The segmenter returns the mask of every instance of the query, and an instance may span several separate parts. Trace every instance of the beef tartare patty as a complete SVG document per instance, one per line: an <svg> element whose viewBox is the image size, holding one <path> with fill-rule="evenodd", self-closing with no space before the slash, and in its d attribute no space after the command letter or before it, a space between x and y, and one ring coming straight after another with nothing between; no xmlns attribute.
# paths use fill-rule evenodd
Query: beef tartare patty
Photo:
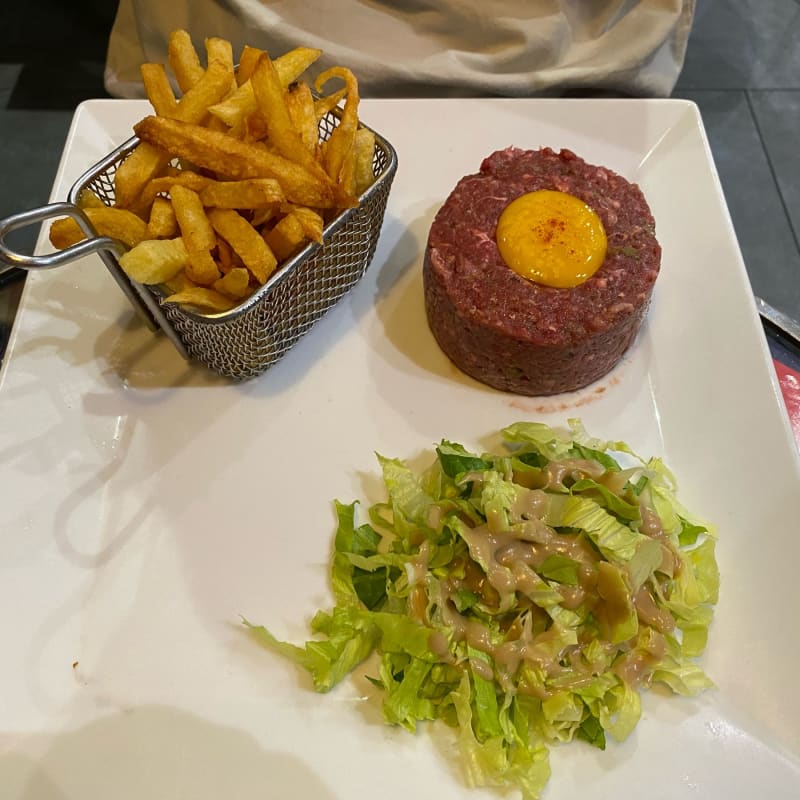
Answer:
<svg viewBox="0 0 800 800"><path fill-rule="evenodd" d="M425 305L430 328L443 351L463 372L495 388L524 395L547 395L580 389L611 371L634 340L647 311L653 287L660 269L661 249L655 237L655 222L640 188L604 167L590 165L567 149L556 152L548 148L528 152L514 147L487 156L478 173L462 178L436 216L431 228L424 261ZM600 217L607 236L606 257L599 269L583 283L571 288L555 288L532 282L513 271L502 259L495 237L499 217L508 204L522 194L544 189L566 192L583 201Z"/></svg>

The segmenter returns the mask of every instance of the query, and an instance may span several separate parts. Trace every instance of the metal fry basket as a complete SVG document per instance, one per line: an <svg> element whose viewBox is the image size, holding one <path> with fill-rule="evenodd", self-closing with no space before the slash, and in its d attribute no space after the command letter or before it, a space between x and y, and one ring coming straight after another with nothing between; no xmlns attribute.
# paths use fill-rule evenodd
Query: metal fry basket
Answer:
<svg viewBox="0 0 800 800"><path fill-rule="evenodd" d="M88 188L109 206L114 203L114 176L118 167L140 142L135 136L88 170L72 187L67 203L57 203L0 220L0 261L6 268L49 269L96 251L150 329L163 331L185 357L198 361L217 373L242 381L259 375L280 359L362 276L372 260L377 246L391 185L397 169L397 156L392 146L375 131L375 144L373 163L374 183L361 195L358 207L341 212L324 227L322 244L310 243L284 263L256 292L230 311L209 314L192 312L175 304L163 304L166 294L157 286L144 286L130 280L117 261L125 248L119 241L98 236L77 205L80 194ZM24 256L13 251L3 242L6 232L64 214L74 217L88 238L62 251L41 256ZM320 139L325 142L339 122L333 111L320 121Z"/></svg>

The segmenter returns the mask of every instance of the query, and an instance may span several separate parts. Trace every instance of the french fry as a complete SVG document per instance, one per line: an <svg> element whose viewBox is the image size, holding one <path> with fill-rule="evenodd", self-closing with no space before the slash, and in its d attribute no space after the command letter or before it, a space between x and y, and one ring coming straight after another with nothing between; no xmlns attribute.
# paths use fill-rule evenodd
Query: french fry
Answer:
<svg viewBox="0 0 800 800"><path fill-rule="evenodd" d="M246 219L233 210L229 209L209 209L208 218L215 231L230 244L232 250L238 254L244 264L260 284L264 284L277 265L277 259L268 245L258 231L254 229Z"/></svg>
<svg viewBox="0 0 800 800"><path fill-rule="evenodd" d="M224 99L210 106L209 112L232 128L239 124L258 108L252 81L252 76L260 57L268 57L264 51L250 47L245 47L242 52L237 73L238 88ZM298 78L320 55L321 51L308 48L296 48L273 62L279 84L284 90Z"/></svg>
<svg viewBox="0 0 800 800"><path fill-rule="evenodd" d="M208 111L216 118L222 121L228 126L232 128L239 124L257 109L257 105L252 83L248 80L221 101L209 106Z"/></svg>
<svg viewBox="0 0 800 800"><path fill-rule="evenodd" d="M220 270L223 274L226 274L234 268L234 255L232 249L225 239L218 235L217 238L217 259Z"/></svg>
<svg viewBox="0 0 800 800"><path fill-rule="evenodd" d="M189 188L176 183L170 188L170 195L178 224L183 238L190 253L197 250L205 250L209 251L216 246L216 237L213 229L207 217L202 203L198 194Z"/></svg>
<svg viewBox="0 0 800 800"><path fill-rule="evenodd" d="M292 211L290 215L295 217L299 222L306 237L312 241L322 244L324 223L322 216L312 209L304 207L297 207Z"/></svg>
<svg viewBox="0 0 800 800"><path fill-rule="evenodd" d="M254 209L264 206L280 204L286 200L278 180L267 178L257 178L238 181L209 181L200 192L200 198L204 206L209 207L236 209Z"/></svg>
<svg viewBox="0 0 800 800"><path fill-rule="evenodd" d="M251 78L258 108L262 115L266 119L270 143L281 156L302 166L312 174L322 179L324 171L316 160L312 151L305 147L299 133L295 128L284 98L285 93L274 65L265 53L259 60Z"/></svg>
<svg viewBox="0 0 800 800"><path fill-rule="evenodd" d="M272 205L264 206L254 209L251 220L252 227L259 229L275 217L278 213L279 207Z"/></svg>
<svg viewBox="0 0 800 800"><path fill-rule="evenodd" d="M355 163L355 193L358 197L374 182L375 178L373 165L375 149L375 134L367 128L359 128L356 132L354 137Z"/></svg>
<svg viewBox="0 0 800 800"><path fill-rule="evenodd" d="M181 29L171 32L168 43L168 62L182 92L188 92L202 76L204 71L190 36L187 31Z"/></svg>
<svg viewBox="0 0 800 800"><path fill-rule="evenodd" d="M160 284L170 280L183 270L189 264L189 254L181 237L173 239L151 240L144 240L122 255L119 260L120 265L130 278L142 284Z"/></svg>
<svg viewBox="0 0 800 800"><path fill-rule="evenodd" d="M319 49L303 47L298 47L280 56L274 60L274 66L280 81L280 85L285 89L318 60L322 53Z"/></svg>
<svg viewBox="0 0 800 800"><path fill-rule="evenodd" d="M242 299L252 293L250 287L250 274L248 270L244 268L233 268L214 283L214 289L221 293L234 299Z"/></svg>
<svg viewBox="0 0 800 800"><path fill-rule="evenodd" d="M198 123L202 121L208 112L210 106L220 101L229 91L234 81L234 72L230 42L217 38L210 38L206 43L208 54L208 67L203 74L183 96L176 106L175 117L185 122Z"/></svg>
<svg viewBox="0 0 800 800"><path fill-rule="evenodd" d="M346 154L340 169L338 180L338 187L341 195L355 198L357 195L355 187L356 155L355 145L353 141L353 146L350 147Z"/></svg>
<svg viewBox="0 0 800 800"><path fill-rule="evenodd" d="M268 135L268 122L260 112L256 110L244 119L241 124L230 130L231 134L245 142L259 142L265 139Z"/></svg>
<svg viewBox="0 0 800 800"><path fill-rule="evenodd" d="M189 262L186 267L187 276L197 284L210 285L221 276L210 251L216 247L216 236L199 196L196 192L177 184L170 188L170 195L181 235L189 255Z"/></svg>
<svg viewBox="0 0 800 800"><path fill-rule="evenodd" d="M249 45L245 45L240 53L239 62L236 79L239 86L245 84L250 78L259 58L265 52L262 50Z"/></svg>
<svg viewBox="0 0 800 800"><path fill-rule="evenodd" d="M156 114L160 116L174 116L177 109L177 101L165 69L162 64L152 63L145 63L141 65L140 70L146 94Z"/></svg>
<svg viewBox="0 0 800 800"><path fill-rule="evenodd" d="M347 89L343 88L329 95L316 99L314 103L315 115L318 121L328 113L338 106L341 101L347 94Z"/></svg>
<svg viewBox="0 0 800 800"><path fill-rule="evenodd" d="M358 106L360 101L358 90L357 80L350 70L339 67L333 67L320 74L315 82L315 86L319 92L324 84L333 77L337 77L345 81L347 94L339 125L335 129L325 144L323 156L326 170L329 176L333 181L338 183L346 160L353 157L352 153L355 134L358 127Z"/></svg>
<svg viewBox="0 0 800 800"><path fill-rule="evenodd" d="M77 199L77 206L82 209L107 207L106 205L94 192L87 188L85 188L80 193Z"/></svg>
<svg viewBox="0 0 800 800"><path fill-rule="evenodd" d="M257 47L244 46L235 68L232 43L216 36L204 40L205 65L186 30L175 30L169 37L167 60L181 92L177 97L163 64L147 63L140 68L146 93L154 112L133 126L140 143L119 166L114 176L114 205L110 208L94 192L86 192L77 200L98 233L124 242L129 248L119 263L134 282L163 285L169 293L167 300L203 312L223 312L252 294L258 284L264 284L280 263L308 242L323 243L324 224L334 213L357 203L357 197L374 182L375 135L358 127L358 82L349 70L337 67L323 71L314 84L318 92L333 78L344 80L345 87L317 99L301 76L322 54L317 48L298 47L274 59ZM78 224L70 218L55 221L49 231L54 246L63 249L85 237ZM326 142L320 142L319 121L339 105L339 123Z"/></svg>
<svg viewBox="0 0 800 800"><path fill-rule="evenodd" d="M104 206L84 208L84 212L99 236L104 236L116 239L124 243L128 247L132 247L145 239L147 234L147 227L144 221L128 210ZM72 217L65 217L54 222L51 226L49 232L50 242L58 249L64 249L86 238L78 224Z"/></svg>
<svg viewBox="0 0 800 800"><path fill-rule="evenodd" d="M197 285L187 277L185 271L181 271L172 278L163 282L162 287L171 294L174 294L185 291L187 289L195 288Z"/></svg>
<svg viewBox="0 0 800 800"><path fill-rule="evenodd" d="M264 234L264 238L277 259L282 261L297 251L306 240L306 235L302 224L298 218L292 214L289 214L282 219L269 231Z"/></svg>
<svg viewBox="0 0 800 800"><path fill-rule="evenodd" d="M332 208L335 204L334 188L329 180L324 182L312 175L300 165L272 153L262 146L238 141L223 133L171 119L149 116L134 126L134 131L143 141L187 159L226 178L236 180L265 177L277 178L288 201L317 208Z"/></svg>
<svg viewBox="0 0 800 800"><path fill-rule="evenodd" d="M115 204L122 208L129 208L135 205L144 186L164 169L170 160L170 155L166 152L153 145L146 142L141 142L117 169L114 180Z"/></svg>
<svg viewBox="0 0 800 800"><path fill-rule="evenodd" d="M48 233L51 244L57 249L61 250L76 244L86 238L79 226L72 217L66 217L55 220L51 225Z"/></svg>
<svg viewBox="0 0 800 800"><path fill-rule="evenodd" d="M179 185L191 189L196 192L200 192L212 179L191 170L176 170L175 173L151 179L143 189L137 207L137 211L140 206L144 209L149 209L158 195L168 193L172 186Z"/></svg>
<svg viewBox="0 0 800 800"><path fill-rule="evenodd" d="M303 144L312 154L316 153L319 138L318 123L314 107L314 100L309 86L304 81L290 85L285 97L285 102L292 122L300 137Z"/></svg>
<svg viewBox="0 0 800 800"><path fill-rule="evenodd" d="M149 219L147 225L146 239L161 239L174 238L178 232L178 225L173 206L170 200L164 197L156 197L151 207Z"/></svg>
<svg viewBox="0 0 800 800"><path fill-rule="evenodd" d="M235 306L236 302L217 291L206 287L197 286L188 288L164 298L164 303L175 303L186 306L192 306L204 311L223 312L229 310Z"/></svg>

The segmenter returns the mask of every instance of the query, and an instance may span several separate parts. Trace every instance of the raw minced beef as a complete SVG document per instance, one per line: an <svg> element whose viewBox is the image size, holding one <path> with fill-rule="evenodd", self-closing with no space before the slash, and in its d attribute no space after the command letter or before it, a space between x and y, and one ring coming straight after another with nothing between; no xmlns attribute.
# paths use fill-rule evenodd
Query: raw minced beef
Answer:
<svg viewBox="0 0 800 800"><path fill-rule="evenodd" d="M493 153L483 161L479 173L462 178L436 216L429 235L424 266L425 300L429 326L442 349L462 371L495 388L526 395L547 395L576 390L602 377L617 364L633 341L647 312L653 286L660 270L661 249L655 237L655 222L640 188L610 170L588 164L569 150L524 151L513 147ZM528 281L506 266L495 241L496 224L504 208L519 195L543 189L564 191L584 201L599 215L609 244L605 261L592 277L575 288L554 288Z"/></svg>

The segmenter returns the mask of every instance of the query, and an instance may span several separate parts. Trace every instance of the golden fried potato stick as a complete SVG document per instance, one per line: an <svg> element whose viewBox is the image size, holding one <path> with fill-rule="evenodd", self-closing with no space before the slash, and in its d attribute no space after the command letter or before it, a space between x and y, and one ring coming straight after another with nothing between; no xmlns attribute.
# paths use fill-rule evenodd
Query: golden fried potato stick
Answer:
<svg viewBox="0 0 800 800"><path fill-rule="evenodd" d="M258 142L266 139L268 134L268 128L267 121L257 109L243 119L240 123L230 130L231 135L244 141L249 142Z"/></svg>
<svg viewBox="0 0 800 800"><path fill-rule="evenodd" d="M274 66L279 78L280 84L284 89L299 78L309 67L315 63L322 54L321 50L313 48L297 47L274 59Z"/></svg>
<svg viewBox="0 0 800 800"><path fill-rule="evenodd" d="M213 288L221 293L234 299L242 299L252 293L250 285L250 274L248 270L244 268L233 268L222 277L215 282Z"/></svg>
<svg viewBox="0 0 800 800"><path fill-rule="evenodd" d="M256 48L244 47L236 78L239 87L221 101L210 106L209 112L232 128L242 123L248 116L256 111L258 106L253 86L252 77L258 62L263 57L270 58L265 52ZM271 62L277 74L277 80L283 90L291 84L319 57L322 51L309 48L296 48Z"/></svg>
<svg viewBox="0 0 800 800"><path fill-rule="evenodd" d="M357 195L355 187L356 153L355 148L355 140L353 145L348 152L342 165L339 175L338 183L340 191L346 195L355 198Z"/></svg>
<svg viewBox="0 0 800 800"><path fill-rule="evenodd" d="M336 205L334 188L329 180L322 181L319 177L311 174L301 166L271 152L261 145L242 142L222 132L208 130L200 126L160 117L148 116L134 126L134 131L143 141L212 171L226 178L235 180L266 177L277 179L288 201L315 208L331 208Z"/></svg>
<svg viewBox="0 0 800 800"><path fill-rule="evenodd" d="M230 89L233 79L233 51L230 43L224 39L212 38L206 42L209 63L207 71L203 69L186 31L175 31L170 37L170 64L181 88L185 93L178 103L173 115L186 122L201 122L208 112L208 106L221 100ZM114 193L116 205L143 211L141 202L137 202L144 186L164 169L170 160L170 156L158 147L142 142L120 166L114 178Z"/></svg>
<svg viewBox="0 0 800 800"><path fill-rule="evenodd" d="M199 193L212 179L187 169L188 170L176 170L174 174L170 174L151 179L145 186L137 203L134 210L138 211L140 207L144 209L149 209L158 195L168 193L171 187L175 185L180 185Z"/></svg>
<svg viewBox="0 0 800 800"><path fill-rule="evenodd" d="M285 101L285 93L274 65L265 53L259 60L251 78L258 109L267 123L269 143L281 156L303 166L312 174L323 180L325 172L315 158L313 152L306 147L293 123Z"/></svg>
<svg viewBox="0 0 800 800"><path fill-rule="evenodd" d="M187 92L202 76L204 71L189 34L185 29L174 30L170 35L168 43L168 62L182 92Z"/></svg>
<svg viewBox="0 0 800 800"><path fill-rule="evenodd" d="M187 277L184 271L181 271L172 278L163 282L162 286L171 294L178 293L190 288L195 288L196 284Z"/></svg>
<svg viewBox="0 0 800 800"><path fill-rule="evenodd" d="M231 43L226 40L217 38L209 38L206 43L208 55L208 69L199 72L170 115L186 122L197 123L202 122L208 112L208 106L221 100L230 89L234 79ZM115 176L115 202L119 207L141 209L141 203L137 204L138 197L146 183L163 171L170 159L169 155L157 148L143 143L120 165ZM196 59L197 55L190 41L191 51ZM179 35L175 41L183 41ZM185 61L181 61L182 66L186 66ZM187 59L184 53L181 58Z"/></svg>
<svg viewBox="0 0 800 800"><path fill-rule="evenodd" d="M154 145L142 141L119 166L114 177L115 204L122 208L131 208L137 205L142 189L151 179L165 168L171 159L168 153Z"/></svg>
<svg viewBox="0 0 800 800"><path fill-rule="evenodd" d="M77 199L76 205L81 209L106 207L106 204L91 190L85 187L80 193Z"/></svg>
<svg viewBox="0 0 800 800"><path fill-rule="evenodd" d="M132 247L146 238L147 232L146 223L131 211L103 206L85 208L84 212L99 235L116 239L124 243L128 247ZM71 216L56 220L50 227L49 236L51 243L58 249L64 249L86 238L78 224Z"/></svg>
<svg viewBox="0 0 800 800"><path fill-rule="evenodd" d="M285 202L285 196L277 180L268 178L258 178L239 181L216 181L210 180L199 192L203 206L210 207L240 209L253 209Z"/></svg>
<svg viewBox="0 0 800 800"><path fill-rule="evenodd" d="M354 193L359 196L375 181L375 177L373 164L375 149L375 135L371 130L364 128L359 128L356 132L354 139L355 158L354 183Z"/></svg>
<svg viewBox="0 0 800 800"><path fill-rule="evenodd" d="M202 310L221 312L231 310L237 303L213 289L198 286L196 287L189 287L180 292L170 295L164 299L164 303L176 303L182 305L192 306Z"/></svg>
<svg viewBox="0 0 800 800"><path fill-rule="evenodd" d="M240 55L236 77L237 83L240 87L249 80L259 58L265 51L262 50L245 44Z"/></svg>
<svg viewBox="0 0 800 800"><path fill-rule="evenodd" d="M181 235L189 255L189 262L185 268L187 276L197 284L210 285L221 276L210 251L216 247L217 238L198 194L184 186L175 183L169 191Z"/></svg>
<svg viewBox="0 0 800 800"><path fill-rule="evenodd" d="M230 91L231 85L235 84L233 68L233 50L229 41L213 37L205 41L208 55L208 67L185 93L171 114L165 115L187 122L202 123L208 114L208 107L222 99ZM120 166L114 180L114 189L117 205L145 213L148 207L138 197L146 184L162 171L170 159L164 153L140 144Z"/></svg>
<svg viewBox="0 0 800 800"><path fill-rule="evenodd" d="M306 242L306 236L303 226L298 217L290 213L282 219L269 231L264 234L264 239L279 260L283 261L299 249Z"/></svg>
<svg viewBox="0 0 800 800"><path fill-rule="evenodd" d="M228 242L234 252L238 254L244 264L260 284L264 284L277 265L277 259L264 239L245 218L232 209L208 209L208 218L215 231Z"/></svg>
<svg viewBox="0 0 800 800"><path fill-rule="evenodd" d="M251 220L250 220L253 227L260 229L266 223L275 218L280 212L280 206L272 205L264 206L254 209Z"/></svg>
<svg viewBox="0 0 800 800"><path fill-rule="evenodd" d="M178 225L173 206L170 200L164 197L156 197L153 202L151 207L149 219L147 225L147 233L145 238L152 239L161 239L174 238L178 232Z"/></svg>
<svg viewBox="0 0 800 800"><path fill-rule="evenodd" d="M343 88L329 95L316 99L314 103L315 114L318 121L337 106L347 93L347 89Z"/></svg>
<svg viewBox="0 0 800 800"><path fill-rule="evenodd" d="M177 101L165 69L162 64L154 63L145 63L141 65L140 70L146 94L156 114L160 116L174 116L177 109Z"/></svg>
<svg viewBox="0 0 800 800"><path fill-rule="evenodd" d="M185 122L196 123L202 122L208 112L209 106L218 102L228 94L234 81L234 72L231 43L226 40L217 38L208 38L206 42L208 57L208 67L202 75L178 102L174 117Z"/></svg>
<svg viewBox="0 0 800 800"><path fill-rule="evenodd" d="M299 222L306 237L312 241L319 243L323 243L323 233L324 221L321 215L312 209L304 207L297 207L291 213Z"/></svg>
<svg viewBox="0 0 800 800"><path fill-rule="evenodd" d="M171 280L186 267L189 262L189 255L183 240L179 237L175 239L144 240L122 255L119 260L120 265L129 277L133 280L143 284L160 284Z"/></svg>
<svg viewBox="0 0 800 800"><path fill-rule="evenodd" d="M231 128L239 124L258 109L252 83L248 80L219 102L209 106L208 111L216 118L222 121Z"/></svg>
<svg viewBox="0 0 800 800"><path fill-rule="evenodd" d="M340 123L330 136L325 148L325 162L328 173L333 180L337 180L344 161L351 147L358 125L358 107L360 100L357 81L351 70L340 67L332 67L318 76L315 82L315 87L319 92L328 80L337 77L345 81L347 94L344 108L342 112Z"/></svg>
<svg viewBox="0 0 800 800"><path fill-rule="evenodd" d="M289 115L295 128L299 133L301 141L312 154L316 153L319 139L318 126L313 97L309 86L304 82L291 84L285 96L285 100Z"/></svg>
<svg viewBox="0 0 800 800"><path fill-rule="evenodd" d="M234 255L231 247L219 234L217 237L217 262L221 272L225 275L234 268Z"/></svg>

